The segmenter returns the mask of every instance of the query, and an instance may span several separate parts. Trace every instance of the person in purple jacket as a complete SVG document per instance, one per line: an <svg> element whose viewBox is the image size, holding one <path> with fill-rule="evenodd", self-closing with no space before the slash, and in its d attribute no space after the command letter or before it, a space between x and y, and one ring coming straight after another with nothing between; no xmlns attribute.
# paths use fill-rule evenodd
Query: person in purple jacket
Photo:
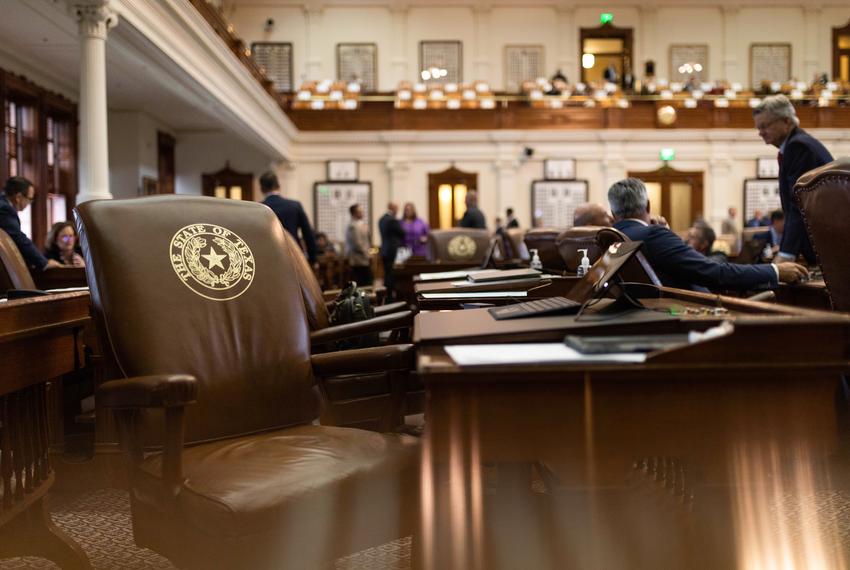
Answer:
<svg viewBox="0 0 850 570"><path fill-rule="evenodd" d="M430 231L427 223L417 216L415 206L409 202L404 205L401 223L405 233L404 245L412 251L413 256L429 257L428 236Z"/></svg>

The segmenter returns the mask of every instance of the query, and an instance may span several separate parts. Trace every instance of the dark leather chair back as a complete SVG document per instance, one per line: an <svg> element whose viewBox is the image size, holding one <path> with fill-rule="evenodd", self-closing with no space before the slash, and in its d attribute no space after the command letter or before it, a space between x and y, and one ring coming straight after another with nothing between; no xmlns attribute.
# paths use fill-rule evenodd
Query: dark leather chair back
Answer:
<svg viewBox="0 0 850 570"><path fill-rule="evenodd" d="M597 244L602 252L607 249L611 244L619 242L627 242L632 241L628 237L619 230L613 227L603 227L597 231Z"/></svg>
<svg viewBox="0 0 850 570"><path fill-rule="evenodd" d="M795 198L799 204L810 240L822 270L825 283L834 309L844 311L850 311L850 254L847 249L847 243L850 239L850 233L844 213L850 211L850 158L842 158L810 171L801 177L795 186Z"/></svg>
<svg viewBox="0 0 850 570"><path fill-rule="evenodd" d="M525 244L528 250L537 249L539 257L545 270L558 274L562 273L566 270L566 266L558 250L556 239L562 230L551 228L534 228L527 231L524 238Z"/></svg>
<svg viewBox="0 0 850 570"><path fill-rule="evenodd" d="M104 327L105 351L110 351L121 373L126 377L179 372L196 376L201 399L186 410L186 442L197 442L308 423L318 416L318 400L310 359L308 324L299 284L293 278L293 256L289 255L282 227L271 210L257 203L197 197L160 196L128 200L104 200L84 203L75 209L78 229L87 264L87 277L94 309ZM157 433L163 419L146 417L145 433Z"/></svg>
<svg viewBox="0 0 850 570"><path fill-rule="evenodd" d="M591 265L600 257L601 251L596 241L598 232L604 227L598 226L576 226L566 229L558 235L556 239L556 244L560 255L563 260L568 272L575 273L580 263L582 255L580 254L579 249L586 249Z"/></svg>
<svg viewBox="0 0 850 570"><path fill-rule="evenodd" d="M482 263L488 251L490 243L490 235L488 231L481 229L454 228L452 229L432 230L429 235L429 245L431 249L431 261L439 263L469 263L473 265Z"/></svg>
<svg viewBox="0 0 850 570"><path fill-rule="evenodd" d="M35 289L36 287L31 274L17 246L8 234L4 231L0 229L0 293L4 293L10 289Z"/></svg>
<svg viewBox="0 0 850 570"><path fill-rule="evenodd" d="M291 255L299 282L311 331L321 330L328 327L330 317L321 287L313 271L300 246L295 239L287 230L283 232L286 244Z"/></svg>

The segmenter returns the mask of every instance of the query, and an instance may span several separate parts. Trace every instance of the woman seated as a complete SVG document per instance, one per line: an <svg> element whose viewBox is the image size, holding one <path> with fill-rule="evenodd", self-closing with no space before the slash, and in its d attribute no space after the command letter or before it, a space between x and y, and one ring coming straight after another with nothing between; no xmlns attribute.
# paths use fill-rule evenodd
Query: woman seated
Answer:
<svg viewBox="0 0 850 570"><path fill-rule="evenodd" d="M85 263L77 243L77 235L73 223L68 221L54 223L48 234L46 245L45 256L49 259L53 259L66 266L85 267Z"/></svg>
<svg viewBox="0 0 850 570"><path fill-rule="evenodd" d="M428 241L429 227L425 221L418 217L414 205L408 201L404 206L401 224L405 232L405 237L404 246L410 249L413 256L428 257L429 253Z"/></svg>

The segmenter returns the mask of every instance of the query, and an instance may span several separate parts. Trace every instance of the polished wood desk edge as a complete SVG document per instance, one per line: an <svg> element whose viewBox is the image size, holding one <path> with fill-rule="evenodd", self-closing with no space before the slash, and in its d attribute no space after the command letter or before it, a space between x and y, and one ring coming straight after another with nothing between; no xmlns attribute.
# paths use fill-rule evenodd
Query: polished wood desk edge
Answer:
<svg viewBox="0 0 850 570"><path fill-rule="evenodd" d="M678 374L692 373L749 372L795 371L817 373L831 372L842 373L850 371L850 359L812 362L697 362L691 363L673 362L621 363L589 363L583 362L499 364L495 365L457 365L440 345L420 348L417 357L417 372L422 375L425 382L463 380L490 382L495 381L515 382L517 373L523 373L523 382L545 381L550 383L553 378L545 376L549 373L558 373L558 381L581 381L594 374L616 374L620 377L655 375L670 372Z"/></svg>

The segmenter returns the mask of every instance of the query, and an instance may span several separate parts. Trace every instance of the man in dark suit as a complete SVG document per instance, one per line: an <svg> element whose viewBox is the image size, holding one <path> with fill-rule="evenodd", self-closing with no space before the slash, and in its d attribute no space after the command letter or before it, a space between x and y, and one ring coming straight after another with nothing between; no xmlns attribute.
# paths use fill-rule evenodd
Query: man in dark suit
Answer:
<svg viewBox="0 0 850 570"><path fill-rule="evenodd" d="M395 297L394 287L395 283L394 268L394 263L398 249L404 242L405 233L397 217L398 211L398 205L391 201L387 206L387 212L380 218L378 223L381 240L381 245L380 250L384 271L384 282L387 293L387 300L392 301Z"/></svg>
<svg viewBox="0 0 850 570"><path fill-rule="evenodd" d="M298 230L300 229L302 239L307 249L308 258L311 265L316 263L316 245L313 232L306 214L300 202L282 197L280 193L280 187L277 176L272 172L266 172L260 178L260 184L264 197L262 203L272 209L285 229L299 242Z"/></svg>
<svg viewBox="0 0 850 570"><path fill-rule="evenodd" d="M779 282L796 282L808 275L807 269L797 264L790 262L774 264L744 265L712 261L689 246L666 226L650 224L650 205L644 183L637 178L628 178L612 185L608 192L608 199L615 222L614 226L633 241L642 241L644 254L664 285L687 289L726 289L749 290L777 287Z"/></svg>
<svg viewBox="0 0 850 570"><path fill-rule="evenodd" d="M519 228L519 222L514 213L513 208L506 208L506 215L505 228L510 229Z"/></svg>
<svg viewBox="0 0 850 570"><path fill-rule="evenodd" d="M3 194L0 198L0 228L6 232L16 244L24 260L29 268L39 271L53 267L59 267L62 265L54 260L48 260L38 249L21 229L21 224L18 212L23 211L35 199L35 188L29 180L23 177L16 176L10 178L5 182Z"/></svg>
<svg viewBox="0 0 850 570"><path fill-rule="evenodd" d="M780 198L785 217L785 228L779 250L775 259L779 261L796 259L799 254L803 255L809 264L816 264L816 258L807 234L800 210L793 196L793 188L800 176L809 171L834 160L828 150L818 141L799 127L799 122L792 104L784 95L767 96L753 111L755 125L761 138L768 144L778 148Z"/></svg>
<svg viewBox="0 0 850 570"><path fill-rule="evenodd" d="M459 223L460 227L482 229L486 229L486 222L483 214L477 205L477 190L469 190L465 197L466 211Z"/></svg>

